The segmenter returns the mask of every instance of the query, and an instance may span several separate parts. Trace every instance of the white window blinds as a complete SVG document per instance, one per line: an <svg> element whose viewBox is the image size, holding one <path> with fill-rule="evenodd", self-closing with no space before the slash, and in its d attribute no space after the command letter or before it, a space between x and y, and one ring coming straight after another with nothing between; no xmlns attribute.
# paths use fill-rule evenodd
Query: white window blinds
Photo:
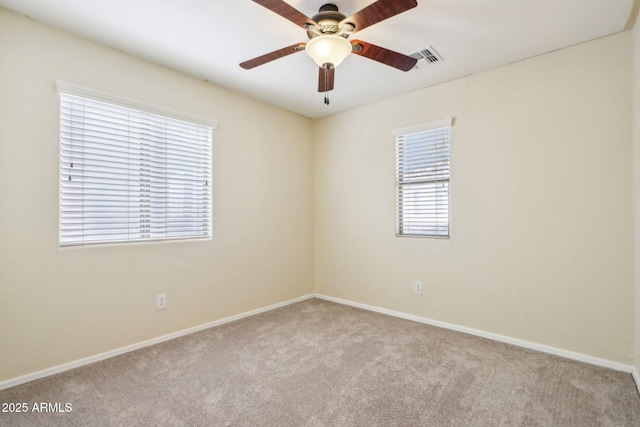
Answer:
<svg viewBox="0 0 640 427"><path fill-rule="evenodd" d="M449 237L449 192L450 170L450 135L451 119L394 131L396 138L396 235L403 236Z"/></svg>
<svg viewBox="0 0 640 427"><path fill-rule="evenodd" d="M60 132L60 220L59 237L61 246L73 245L211 237L211 153L212 127L166 116L67 93L61 91Z"/></svg>

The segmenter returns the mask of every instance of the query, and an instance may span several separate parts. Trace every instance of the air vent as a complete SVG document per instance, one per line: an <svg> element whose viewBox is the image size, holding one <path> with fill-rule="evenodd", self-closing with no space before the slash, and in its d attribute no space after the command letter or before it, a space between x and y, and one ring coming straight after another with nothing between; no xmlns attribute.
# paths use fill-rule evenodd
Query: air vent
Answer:
<svg viewBox="0 0 640 427"><path fill-rule="evenodd" d="M413 58L417 59L418 63L416 64L416 68L420 68L422 66L442 61L442 59L434 49L430 45L429 47L421 50L415 53L410 55Z"/></svg>

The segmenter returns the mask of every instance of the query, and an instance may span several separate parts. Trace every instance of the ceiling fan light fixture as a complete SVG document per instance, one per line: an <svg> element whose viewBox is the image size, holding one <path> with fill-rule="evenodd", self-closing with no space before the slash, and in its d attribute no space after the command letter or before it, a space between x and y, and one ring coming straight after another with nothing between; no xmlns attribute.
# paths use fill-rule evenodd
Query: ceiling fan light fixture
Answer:
<svg viewBox="0 0 640 427"><path fill-rule="evenodd" d="M350 42L345 38L341 36L328 34L315 37L308 41L305 48L307 53L319 67L323 67L327 64L331 65L335 68L351 53L352 49Z"/></svg>

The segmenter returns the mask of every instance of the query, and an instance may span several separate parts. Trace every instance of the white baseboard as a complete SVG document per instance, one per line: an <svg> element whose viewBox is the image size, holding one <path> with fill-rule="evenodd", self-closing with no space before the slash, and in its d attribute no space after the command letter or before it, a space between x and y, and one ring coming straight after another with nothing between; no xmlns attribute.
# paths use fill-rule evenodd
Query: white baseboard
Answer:
<svg viewBox="0 0 640 427"><path fill-rule="evenodd" d="M631 373L633 372L636 385L640 384L640 378L635 370L631 366L578 353L514 338L484 331L466 327L408 314L352 301L332 297L320 294L314 294L315 297L321 299L392 316L421 323L465 333L517 346L563 357L619 371Z"/></svg>
<svg viewBox="0 0 640 427"><path fill-rule="evenodd" d="M207 323L148 340L123 347L32 373L0 382L0 390L5 389L110 358L136 350L157 344L200 331L286 306L313 298L317 298L345 305L363 309L400 318L465 333L509 344L571 359L619 371L631 373L640 393L640 375L635 367L557 348L530 342L466 327L408 314L366 304L319 294L310 294L286 301Z"/></svg>
<svg viewBox="0 0 640 427"><path fill-rule="evenodd" d="M157 344L200 331L262 313L292 304L313 298L313 295L306 295L297 298L250 311L221 319L151 339L81 359L32 373L22 376L6 380L0 382L0 390L5 389L49 376L83 366L143 348Z"/></svg>

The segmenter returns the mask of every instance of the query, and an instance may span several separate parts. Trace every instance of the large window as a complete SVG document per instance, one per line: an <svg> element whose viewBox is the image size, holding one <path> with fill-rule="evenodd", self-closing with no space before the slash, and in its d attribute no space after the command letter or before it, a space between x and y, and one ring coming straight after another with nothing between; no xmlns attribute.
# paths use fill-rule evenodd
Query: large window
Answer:
<svg viewBox="0 0 640 427"><path fill-rule="evenodd" d="M115 103L107 96L80 89L58 82L60 97L60 208L59 239L62 246L121 242L211 238L211 158L213 122L206 123L184 118L177 113L170 113L124 100Z"/></svg>
<svg viewBox="0 0 640 427"><path fill-rule="evenodd" d="M449 238L449 232L450 133L452 119L444 120L396 130L394 134L396 138L396 232L398 236L430 237Z"/></svg>

